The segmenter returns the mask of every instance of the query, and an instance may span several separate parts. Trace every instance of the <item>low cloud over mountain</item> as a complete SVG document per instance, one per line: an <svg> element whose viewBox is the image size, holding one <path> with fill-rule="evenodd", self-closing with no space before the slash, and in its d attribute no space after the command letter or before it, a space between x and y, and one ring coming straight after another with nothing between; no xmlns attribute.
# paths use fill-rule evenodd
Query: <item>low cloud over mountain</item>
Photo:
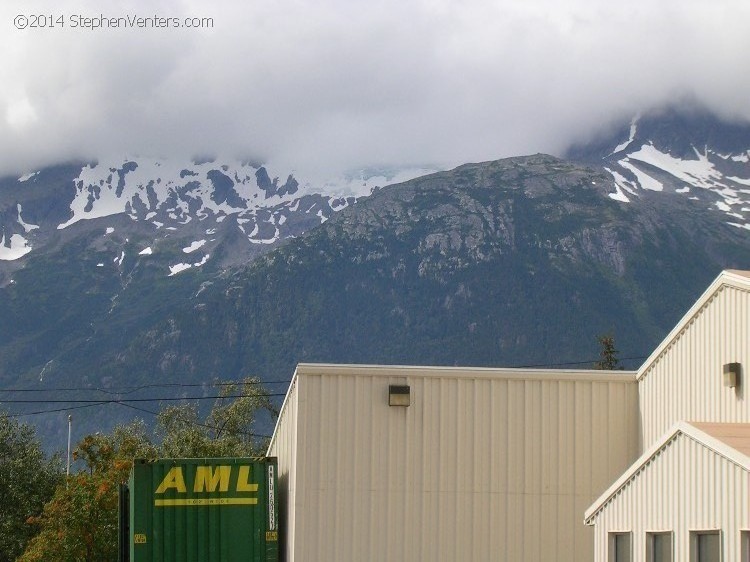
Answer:
<svg viewBox="0 0 750 562"><path fill-rule="evenodd" d="M750 5L731 1L600 2L595 0L512 2L474 1L349 3L344 1L255 3L133 2L114 8L91 0L27 3L14 0L0 7L0 48L6 56L0 74L0 174L20 174L71 158L88 160L128 155L187 159L205 153L252 160L307 175L332 173L368 165L433 165L440 167L540 151L560 154L572 140L581 140L622 116L687 93L729 119L750 117L745 94L750 88L750 75L744 69L750 29ZM92 29L73 22L133 18L206 19L196 28L128 24ZM56 26L37 17L37 27L15 28L14 17L47 14Z"/></svg>

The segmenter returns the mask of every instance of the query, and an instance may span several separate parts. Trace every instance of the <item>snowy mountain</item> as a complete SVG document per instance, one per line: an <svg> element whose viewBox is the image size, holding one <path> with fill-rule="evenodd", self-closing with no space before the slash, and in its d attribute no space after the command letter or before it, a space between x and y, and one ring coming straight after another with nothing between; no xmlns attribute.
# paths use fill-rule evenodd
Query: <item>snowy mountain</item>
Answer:
<svg viewBox="0 0 750 562"><path fill-rule="evenodd" d="M607 171L613 179L611 198L626 203L642 196L644 191L675 193L696 202L696 209L723 213L727 223L737 228L750 230L750 125L727 123L706 111L694 108L680 109L671 108L634 117L629 124L618 128L614 133L586 145L574 147L566 154L568 158L600 167Z"/></svg>
<svg viewBox="0 0 750 562"><path fill-rule="evenodd" d="M653 347L722 268L750 268L749 218L750 129L695 112L664 112L640 117L597 140L571 150L567 160L541 154L473 164L427 175L412 171L396 175L374 171L327 182L304 181L286 174L277 179L265 167L230 161L179 163L142 159L59 166L0 181L0 378L3 388L37 389L40 399L110 398L126 387L140 386L121 397L154 399L153 383L197 383L252 374L273 382L276 393L300 361L497 366L580 363L597 356L596 335L614 332L624 357L638 358ZM5 392L0 399L0 411L46 411L34 418L46 440L61 442L60 407L31 404L24 393ZM80 430L95 431L135 415L130 407L111 404L91 407Z"/></svg>
<svg viewBox="0 0 750 562"><path fill-rule="evenodd" d="M232 239L232 251L224 252L221 266L247 261L288 238L297 236L381 186L424 174L427 170L403 170L396 172L357 174L318 183L299 181L291 174L282 180L271 176L265 167L237 161L177 162L165 160L139 158L51 168L0 181L0 285L3 281L3 271L15 270L19 264L8 265L63 239L68 241L76 232L97 227L105 238L116 233L126 242L136 235L140 244L136 255L154 257L164 247L173 249L178 245L183 252L173 252L164 270L167 276L205 265L215 253L217 245ZM115 249L111 261L122 262L122 250Z"/></svg>

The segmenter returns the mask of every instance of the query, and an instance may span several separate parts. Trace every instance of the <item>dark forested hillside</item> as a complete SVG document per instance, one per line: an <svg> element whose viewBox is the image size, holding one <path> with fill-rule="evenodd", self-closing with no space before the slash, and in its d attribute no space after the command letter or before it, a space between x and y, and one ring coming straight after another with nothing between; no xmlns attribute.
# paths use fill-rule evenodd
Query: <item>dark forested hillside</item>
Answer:
<svg viewBox="0 0 750 562"><path fill-rule="evenodd" d="M298 361L496 366L555 364L597 359L597 334L613 333L623 357L647 355L722 268L750 267L750 232L726 224L724 214L706 211L702 203L676 194L646 192L629 203L611 199L612 179L604 172L541 155L464 166L388 187L333 216L328 222L242 268L223 272L185 272L177 285L155 275L149 281L145 264L132 273L139 281L118 288L114 306L105 281L80 280L73 255L24 270L27 276L46 267L39 279L47 300L37 311L24 289L31 277L3 291L3 314L14 321L3 328L4 345L0 347L5 379L24 385L116 387L174 381L195 383L257 374L266 380L288 379ZM94 410L89 423L101 423L104 415ZM132 413L120 411L106 416L107 421Z"/></svg>

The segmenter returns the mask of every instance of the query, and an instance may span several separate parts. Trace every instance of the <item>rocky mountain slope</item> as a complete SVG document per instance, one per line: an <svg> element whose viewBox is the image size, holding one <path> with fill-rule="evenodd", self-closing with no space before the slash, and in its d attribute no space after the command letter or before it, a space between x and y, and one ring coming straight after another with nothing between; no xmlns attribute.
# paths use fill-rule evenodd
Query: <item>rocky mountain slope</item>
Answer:
<svg viewBox="0 0 750 562"><path fill-rule="evenodd" d="M138 370L145 373L152 365L166 366L159 376L188 376L193 371L211 376L248 370L265 373L289 373L297 361L374 362L482 365L551 364L596 357L596 334L615 332L621 349L636 355L646 354L721 269L750 263L750 237L746 231L726 224L722 215L699 212L698 203L675 194L644 194L630 205L607 197L613 186L608 174L542 155L463 166L389 187L341 212L324 225L229 276L131 342L126 353L138 356ZM161 359L176 349L184 350L177 361L165 365ZM224 350L220 357L209 352L212 347Z"/></svg>
<svg viewBox="0 0 750 562"><path fill-rule="evenodd" d="M727 202L747 197L741 179L750 178L749 145L739 132L730 147L667 134L641 117L630 140L630 125L610 138L571 151L577 162L538 155L467 165L384 187L367 197L335 203L333 196L317 193L318 209L301 204L306 194L290 193L289 180L265 192L258 178L231 172L234 193L194 185L171 200L163 193L141 208L148 199L148 181L140 180L119 190L119 172L79 184L59 183L63 204L30 182L23 203L6 188L0 194L14 232L30 241L32 252L6 263L6 284L0 294L0 380L5 388L74 388L69 392L36 393L34 397L133 399L212 393L212 388L131 388L156 384L196 384L254 374L279 383L270 387L281 396L296 363L304 361L485 365L561 365L596 359L596 335L612 332L630 367L638 364L722 268L750 268L750 239L743 203ZM135 415L131 410L113 404L90 407L82 431L95 429ZM23 393L4 392L2 407L12 411L54 409L60 405L19 403ZM682 162L681 168L658 167L639 158L645 146ZM713 165L711 180L675 175L705 160ZM60 433L59 413L34 417L48 437ZM108 197L119 214L91 217ZM47 174L70 174L62 168L39 172L37 182ZM270 207L252 207L269 193ZM172 271L179 258L193 267ZM50 224L42 237L33 225ZM647 176L663 187L649 190ZM725 138L707 129L704 138ZM302 233L305 224L325 222ZM273 243L255 244L253 236ZM272 251L251 254L256 247Z"/></svg>

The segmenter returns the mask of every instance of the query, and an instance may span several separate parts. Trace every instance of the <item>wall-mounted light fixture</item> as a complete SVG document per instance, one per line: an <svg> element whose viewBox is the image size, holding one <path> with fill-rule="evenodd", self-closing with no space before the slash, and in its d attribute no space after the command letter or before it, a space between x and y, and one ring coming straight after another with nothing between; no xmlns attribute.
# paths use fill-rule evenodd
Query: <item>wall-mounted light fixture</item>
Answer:
<svg viewBox="0 0 750 562"><path fill-rule="evenodd" d="M406 407L410 406L410 386L406 385L389 385L389 406L402 406Z"/></svg>
<svg viewBox="0 0 750 562"><path fill-rule="evenodd" d="M725 387L736 388L741 384L740 373L741 375L741 364L737 362L723 364L723 383Z"/></svg>

